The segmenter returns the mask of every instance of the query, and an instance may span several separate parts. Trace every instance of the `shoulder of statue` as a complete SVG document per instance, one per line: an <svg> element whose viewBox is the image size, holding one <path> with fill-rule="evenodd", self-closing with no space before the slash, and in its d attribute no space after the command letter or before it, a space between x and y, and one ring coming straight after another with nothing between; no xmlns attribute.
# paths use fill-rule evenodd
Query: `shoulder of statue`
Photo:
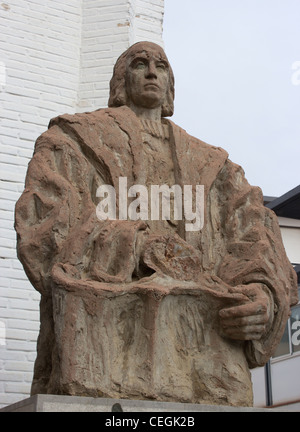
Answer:
<svg viewBox="0 0 300 432"><path fill-rule="evenodd" d="M173 131L174 138L181 141L185 141L193 144L195 148L199 147L199 150L207 160L210 158L214 160L218 160L223 163L229 161L229 155L227 151L220 147L215 146L207 143L193 136L188 133L184 129L177 125L175 123L168 119Z"/></svg>
<svg viewBox="0 0 300 432"><path fill-rule="evenodd" d="M126 143L132 147L136 146L141 143L141 125L139 120L133 112L127 107L121 107L117 108L105 108L90 112L73 114L64 114L52 119L49 124L48 130L41 135L36 142L35 147L35 151L46 147L54 151L58 144L64 142L64 149L68 148L67 144L75 141L81 145L84 143L85 148L88 148L96 153L100 151L108 151L108 149L114 149L121 154Z"/></svg>
<svg viewBox="0 0 300 432"><path fill-rule="evenodd" d="M61 126L68 124L69 126L74 125L88 125L100 125L100 124L113 126L114 125L124 126L125 129L131 126L135 129L139 123L138 119L131 109L126 106L114 108L104 108L98 109L94 111L82 113L68 114L60 115L52 119L49 124L49 128L56 125Z"/></svg>
<svg viewBox="0 0 300 432"><path fill-rule="evenodd" d="M50 128L56 125L69 124L74 124L87 122L92 119L96 117L100 117L103 116L103 111L105 111L104 109L100 109L98 110L89 112L70 114L66 114L60 115L50 120L49 126L48 127Z"/></svg>

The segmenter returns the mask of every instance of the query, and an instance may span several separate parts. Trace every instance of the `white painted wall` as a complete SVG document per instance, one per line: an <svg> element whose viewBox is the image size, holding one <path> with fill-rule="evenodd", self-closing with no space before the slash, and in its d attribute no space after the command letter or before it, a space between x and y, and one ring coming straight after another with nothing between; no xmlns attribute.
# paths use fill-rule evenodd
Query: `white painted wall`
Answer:
<svg viewBox="0 0 300 432"><path fill-rule="evenodd" d="M290 403L294 401L300 402L300 375L299 371L300 363L300 355L296 355L289 357L291 358L272 363L271 368L272 385L273 395L273 402L276 406L276 404Z"/></svg>
<svg viewBox="0 0 300 432"><path fill-rule="evenodd" d="M296 264L300 264L300 219L294 219L279 217L278 219L280 224L282 237L285 247L287 255L291 263Z"/></svg>
<svg viewBox="0 0 300 432"><path fill-rule="evenodd" d="M39 295L28 281L16 256L16 241L14 227L14 211L15 203L22 192L28 163L32 156L35 140L47 127L50 119L60 114L93 110L107 105L109 82L115 61L119 55L133 43L140 40L148 40L162 44L162 31L164 0L9 0L0 3L0 407L28 397L30 390L39 324Z"/></svg>

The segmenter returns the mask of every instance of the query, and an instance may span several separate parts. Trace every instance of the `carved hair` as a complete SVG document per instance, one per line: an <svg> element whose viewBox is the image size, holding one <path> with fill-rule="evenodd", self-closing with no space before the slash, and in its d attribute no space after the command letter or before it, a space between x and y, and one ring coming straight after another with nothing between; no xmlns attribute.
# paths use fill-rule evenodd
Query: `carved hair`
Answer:
<svg viewBox="0 0 300 432"><path fill-rule="evenodd" d="M114 67L113 76L110 82L110 95L108 105L110 107L120 107L128 104L128 97L126 89L126 82L127 60L137 52L148 51L149 49L158 51L162 58L168 63L169 77L169 87L167 91L166 97L162 107L162 117L168 117L173 115L174 109L175 85L174 75L172 69L164 51L159 45L149 42L138 42L132 46L119 57Z"/></svg>

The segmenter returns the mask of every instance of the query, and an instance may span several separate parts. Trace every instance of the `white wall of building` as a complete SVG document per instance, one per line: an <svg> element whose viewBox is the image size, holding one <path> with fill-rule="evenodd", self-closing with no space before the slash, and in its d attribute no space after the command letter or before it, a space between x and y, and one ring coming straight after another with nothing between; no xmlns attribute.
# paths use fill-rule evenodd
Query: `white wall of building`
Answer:
<svg viewBox="0 0 300 432"><path fill-rule="evenodd" d="M274 405L281 404L287 404L295 401L300 402L300 376L299 372L300 364L300 359L299 355L297 355L281 361L272 362L271 368L272 374L271 373L272 381L272 391L273 401Z"/></svg>
<svg viewBox="0 0 300 432"><path fill-rule="evenodd" d="M294 219L279 217L278 219L280 224L282 237L285 247L287 255L291 263L296 264L300 264L300 219Z"/></svg>
<svg viewBox="0 0 300 432"><path fill-rule="evenodd" d="M30 391L39 325L39 295L28 281L16 256L16 241L14 227L14 211L15 203L22 192L28 163L31 159L36 138L46 130L50 119L60 114L94 110L107 105L109 83L116 58L133 43L142 40L148 40L162 44L162 31L164 0L11 0L6 3L0 3L0 407L28 397Z"/></svg>
<svg viewBox="0 0 300 432"><path fill-rule="evenodd" d="M118 55L128 48L129 44L129 19L130 13L129 9L130 3L128 0L101 1L89 0L83 0L82 25L81 58L80 79L78 95L78 111L82 112L106 106L109 92L108 84L111 77L113 66Z"/></svg>
<svg viewBox="0 0 300 432"><path fill-rule="evenodd" d="M82 112L91 110L106 106L109 95L109 88L108 84L112 75L113 67L117 58L131 45L139 41L148 40L163 45L162 37L164 8L164 0L104 0L100 1L90 0L83 0L81 56L80 81L79 86L77 111Z"/></svg>

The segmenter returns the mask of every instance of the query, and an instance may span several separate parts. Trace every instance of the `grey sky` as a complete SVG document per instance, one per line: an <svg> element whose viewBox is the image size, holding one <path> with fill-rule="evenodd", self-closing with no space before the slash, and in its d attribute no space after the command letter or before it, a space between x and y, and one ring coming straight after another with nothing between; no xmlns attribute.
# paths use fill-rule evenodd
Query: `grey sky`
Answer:
<svg viewBox="0 0 300 432"><path fill-rule="evenodd" d="M176 85L176 93L174 121L193 135L211 144L222 147L228 151L230 159L243 167L249 182L262 188L264 195L279 196L300 184L299 164L300 148L300 0L165 0L164 42L166 51L175 73Z"/></svg>

